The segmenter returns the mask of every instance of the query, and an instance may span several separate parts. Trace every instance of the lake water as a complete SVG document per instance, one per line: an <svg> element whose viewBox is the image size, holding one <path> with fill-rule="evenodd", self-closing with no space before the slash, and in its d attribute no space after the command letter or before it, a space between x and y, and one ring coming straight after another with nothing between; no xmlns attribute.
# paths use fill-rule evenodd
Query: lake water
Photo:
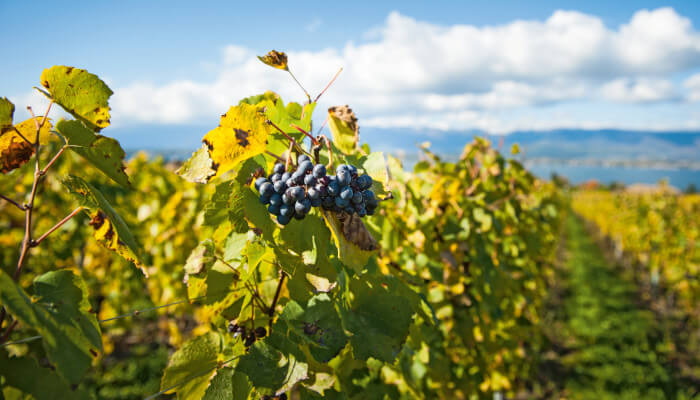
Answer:
<svg viewBox="0 0 700 400"><path fill-rule="evenodd" d="M627 184L639 183L654 184L663 179L668 180L671 185L684 190L688 185L693 184L700 189L700 170L682 169L660 169L629 167L580 166L537 164L528 167L528 169L538 176L546 179L550 178L553 172L565 177L573 183L579 183L594 179L602 183L607 184L614 182L619 182Z"/></svg>

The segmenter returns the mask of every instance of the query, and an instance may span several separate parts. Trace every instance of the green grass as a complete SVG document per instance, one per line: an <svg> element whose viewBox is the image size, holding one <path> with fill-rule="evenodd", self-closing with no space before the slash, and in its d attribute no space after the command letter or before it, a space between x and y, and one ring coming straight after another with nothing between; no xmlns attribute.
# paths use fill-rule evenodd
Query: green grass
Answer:
<svg viewBox="0 0 700 400"><path fill-rule="evenodd" d="M566 222L567 249L566 266L563 275L565 290L563 309L559 312L568 337L566 347L569 351L560 359L565 369L564 386L572 399L673 399L678 398L672 377L663 360L660 340L653 314L635 302L637 295L635 284L623 277L621 271L607 261L594 241L585 231L581 221L570 215Z"/></svg>

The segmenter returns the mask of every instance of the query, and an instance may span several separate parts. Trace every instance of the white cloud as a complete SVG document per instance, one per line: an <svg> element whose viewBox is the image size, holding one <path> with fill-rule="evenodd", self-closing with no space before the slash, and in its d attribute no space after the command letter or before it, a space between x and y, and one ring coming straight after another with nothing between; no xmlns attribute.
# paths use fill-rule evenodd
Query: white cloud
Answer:
<svg viewBox="0 0 700 400"><path fill-rule="evenodd" d="M619 78L607 83L601 87L601 92L603 97L608 100L617 102L628 103L655 102L673 99L675 97L674 88L671 82L665 79L656 79L640 78L635 80L628 78Z"/></svg>
<svg viewBox="0 0 700 400"><path fill-rule="evenodd" d="M499 110L529 110L572 101L603 101L624 104L662 102L675 99L677 90L671 82L674 76L700 66L700 33L694 30L689 20L668 7L655 10L640 10L628 22L613 30L605 26L600 18L574 11L557 11L544 21L514 21L504 25L480 27L465 25L440 26L392 12L381 27L362 43L349 42L341 48L330 48L320 51L289 51L290 66L311 93L317 93L342 65L344 72L318 106L319 111L332 104L351 104L360 117L362 125L430 127L438 129L486 129L503 132L514 127L543 127L552 125L554 121L524 120L517 124L505 121ZM253 51L237 44L224 48L217 75L210 81L178 81L163 85L133 83L116 89L112 103L114 124L134 122L176 123L214 120L239 98L273 89L287 99L303 99L295 83L281 72L265 66L257 60ZM685 81L691 99L700 99L700 77ZM581 125L595 122L565 118L556 120L557 124Z"/></svg>
<svg viewBox="0 0 700 400"><path fill-rule="evenodd" d="M692 102L700 102L700 73L696 73L684 81L683 85L688 91L686 99Z"/></svg>

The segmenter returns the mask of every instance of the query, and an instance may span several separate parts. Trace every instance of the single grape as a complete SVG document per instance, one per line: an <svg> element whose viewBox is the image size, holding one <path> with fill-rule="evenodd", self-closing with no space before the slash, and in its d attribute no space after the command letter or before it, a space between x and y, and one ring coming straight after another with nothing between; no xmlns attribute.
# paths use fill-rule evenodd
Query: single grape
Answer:
<svg viewBox="0 0 700 400"><path fill-rule="evenodd" d="M362 175L357 178L357 183L360 190L365 190L370 188L371 187L373 182L371 177L370 176L365 174L366 175Z"/></svg>
<svg viewBox="0 0 700 400"><path fill-rule="evenodd" d="M321 164L318 164L314 166L312 173L315 178L319 179L325 176L326 174L326 169L325 165Z"/></svg>
<svg viewBox="0 0 700 400"><path fill-rule="evenodd" d="M349 173L350 171L351 175L356 176L358 175L356 167L352 165L348 165Z"/></svg>
<svg viewBox="0 0 700 400"><path fill-rule="evenodd" d="M349 205L345 207L344 211L348 214L353 214L355 211L354 207L350 205Z"/></svg>
<svg viewBox="0 0 700 400"><path fill-rule="evenodd" d="M350 187L346 187L342 189L339 196L344 200L349 201L352 199L354 194L352 189Z"/></svg>
<svg viewBox="0 0 700 400"><path fill-rule="evenodd" d="M327 209L328 209L332 208L335 204L335 198L330 196L326 197L322 200L322 206Z"/></svg>
<svg viewBox="0 0 700 400"><path fill-rule="evenodd" d="M287 186L285 182L280 180L278 180L273 184L274 188L274 191L281 194L284 193L287 188Z"/></svg>
<svg viewBox="0 0 700 400"><path fill-rule="evenodd" d="M348 206L349 202L346 200L340 197L336 197L335 200L335 204L340 208L344 208Z"/></svg>
<svg viewBox="0 0 700 400"><path fill-rule="evenodd" d="M320 177L319 179L320 183L321 183L326 186L331 182L331 177L327 175Z"/></svg>
<svg viewBox="0 0 700 400"><path fill-rule="evenodd" d="M284 216L280 214L280 215L277 216L277 222L282 225L286 225L291 221L291 217L289 216Z"/></svg>
<svg viewBox="0 0 700 400"><path fill-rule="evenodd" d="M346 171L349 172L350 170L348 165L346 164L340 164L336 169L336 175L342 171Z"/></svg>
<svg viewBox="0 0 700 400"><path fill-rule="evenodd" d="M360 204L364 202L364 198L361 192L354 192L353 196L352 197L352 203L356 204Z"/></svg>
<svg viewBox="0 0 700 400"><path fill-rule="evenodd" d="M375 208L371 208L367 207L366 210L366 215L374 215L375 212Z"/></svg>
<svg viewBox="0 0 700 400"><path fill-rule="evenodd" d="M290 177L289 179L285 181L286 186L289 188L296 186L298 185L294 179Z"/></svg>
<svg viewBox="0 0 700 400"><path fill-rule="evenodd" d="M275 193L270 196L270 204L280 206L282 203L282 198L280 194L276 193Z"/></svg>
<svg viewBox="0 0 700 400"><path fill-rule="evenodd" d="M311 203L309 199L305 198L295 203L294 208L295 212L299 214L306 214L310 211L311 205Z"/></svg>
<svg viewBox="0 0 700 400"><path fill-rule="evenodd" d="M260 202L265 205L269 204L270 200L270 196L268 196L260 195Z"/></svg>
<svg viewBox="0 0 700 400"><path fill-rule="evenodd" d="M255 181L254 187L259 191L260 189L260 187L263 183L267 182L267 178L263 177L260 177L255 180Z"/></svg>
<svg viewBox="0 0 700 400"><path fill-rule="evenodd" d="M312 171L313 167L313 165L311 161L310 160L306 160L299 164L297 171L301 171L301 173L305 173L304 174L310 171Z"/></svg>
<svg viewBox="0 0 700 400"><path fill-rule="evenodd" d="M281 178L282 174L276 173L275 173L271 175L270 176L269 180L274 184L276 182L281 180Z"/></svg>
<svg viewBox="0 0 700 400"><path fill-rule="evenodd" d="M352 178L352 177L349 171L345 170L340 170L336 175L339 185L342 187L350 185Z"/></svg>
<svg viewBox="0 0 700 400"><path fill-rule="evenodd" d="M282 195L282 203L290 205L294 203L294 199L293 201L286 193Z"/></svg>
<svg viewBox="0 0 700 400"><path fill-rule="evenodd" d="M367 215L367 211L365 207L363 206L362 206L358 209L356 209L356 212L359 217L363 217Z"/></svg>
<svg viewBox="0 0 700 400"><path fill-rule="evenodd" d="M315 199L311 199L311 206L314 207L318 207L322 205L322 200L321 198L317 198Z"/></svg>
<svg viewBox="0 0 700 400"><path fill-rule="evenodd" d="M301 165L303 163L306 161L311 161L309 156L305 154L300 154L297 159L297 164Z"/></svg>
<svg viewBox="0 0 700 400"><path fill-rule="evenodd" d="M270 204L268 207L268 212L273 215L279 215L280 213L280 205L276 205Z"/></svg>
<svg viewBox="0 0 700 400"><path fill-rule="evenodd" d="M279 210L280 215L288 217L292 217L292 216L294 212L294 208L290 205L286 204L282 204L280 207L280 212Z"/></svg>
<svg viewBox="0 0 700 400"><path fill-rule="evenodd" d="M273 184L267 181L266 181L260 185L260 189L259 191L261 195L271 196L274 192L274 188Z"/></svg>
<svg viewBox="0 0 700 400"><path fill-rule="evenodd" d="M273 171L275 174L279 174L282 175L285 171L285 165L282 163L276 163L273 167Z"/></svg>
<svg viewBox="0 0 700 400"><path fill-rule="evenodd" d="M312 175L306 175L304 178L304 184L308 186L312 186L316 184L316 178Z"/></svg>
<svg viewBox="0 0 700 400"><path fill-rule="evenodd" d="M289 172L284 172L281 177L281 180L286 181L290 178L292 174Z"/></svg>
<svg viewBox="0 0 700 400"><path fill-rule="evenodd" d="M289 189L288 189L286 193L288 197L295 201L298 201L304 198L305 194L304 188L297 186L298 187L293 187Z"/></svg>
<svg viewBox="0 0 700 400"><path fill-rule="evenodd" d="M292 174L291 179L297 184L302 184L305 176L305 173L300 171L299 169Z"/></svg>
<svg viewBox="0 0 700 400"><path fill-rule="evenodd" d="M362 192L363 197L366 203L367 202L368 202L376 200L374 192L370 190L366 190Z"/></svg>
<svg viewBox="0 0 700 400"><path fill-rule="evenodd" d="M340 186L337 180L332 178L330 182L327 186L328 190L328 194L332 196L336 196L340 194Z"/></svg>
<svg viewBox="0 0 700 400"><path fill-rule="evenodd" d="M256 339L257 338L261 338L266 336L267 332L265 328L263 327L257 327L254 332L255 332Z"/></svg>
<svg viewBox="0 0 700 400"><path fill-rule="evenodd" d="M319 183L313 188L319 193L320 197L326 197L328 194L328 190L327 186L326 186L321 183Z"/></svg>
<svg viewBox="0 0 700 400"><path fill-rule="evenodd" d="M295 213L294 216L295 219L299 220L303 220L306 215L307 214L299 214Z"/></svg>
<svg viewBox="0 0 700 400"><path fill-rule="evenodd" d="M320 194L318 190L314 187L312 187L307 190L307 193L310 200L319 199L320 199Z"/></svg>

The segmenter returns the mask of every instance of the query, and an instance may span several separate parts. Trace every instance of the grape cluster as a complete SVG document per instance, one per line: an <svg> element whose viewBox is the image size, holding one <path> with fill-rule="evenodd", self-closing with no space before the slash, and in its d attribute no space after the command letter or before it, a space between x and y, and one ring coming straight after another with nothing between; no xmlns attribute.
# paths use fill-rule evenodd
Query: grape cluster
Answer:
<svg viewBox="0 0 700 400"><path fill-rule="evenodd" d="M265 337L268 333L264 327L258 327L254 330L252 329L246 330L246 328L231 321L228 326L229 333L233 333L234 338L242 337L245 341L245 347L249 347L258 339Z"/></svg>
<svg viewBox="0 0 700 400"><path fill-rule="evenodd" d="M292 218L301 220L308 214L312 207L321 207L325 210L337 212L345 212L349 214L356 214L360 217L367 215L373 215L378 204L378 199L370 188L373 182L371 177L365 174L359 175L356 167L346 164L342 164L337 167L335 174L327 175L326 166L322 164L314 165L307 155L302 154L298 157L296 171L286 171L285 165L281 163L275 163L271 176L258 178L255 182L255 187L260 194L260 202L268 206L268 211L277 217L277 221L282 225L288 224Z"/></svg>

